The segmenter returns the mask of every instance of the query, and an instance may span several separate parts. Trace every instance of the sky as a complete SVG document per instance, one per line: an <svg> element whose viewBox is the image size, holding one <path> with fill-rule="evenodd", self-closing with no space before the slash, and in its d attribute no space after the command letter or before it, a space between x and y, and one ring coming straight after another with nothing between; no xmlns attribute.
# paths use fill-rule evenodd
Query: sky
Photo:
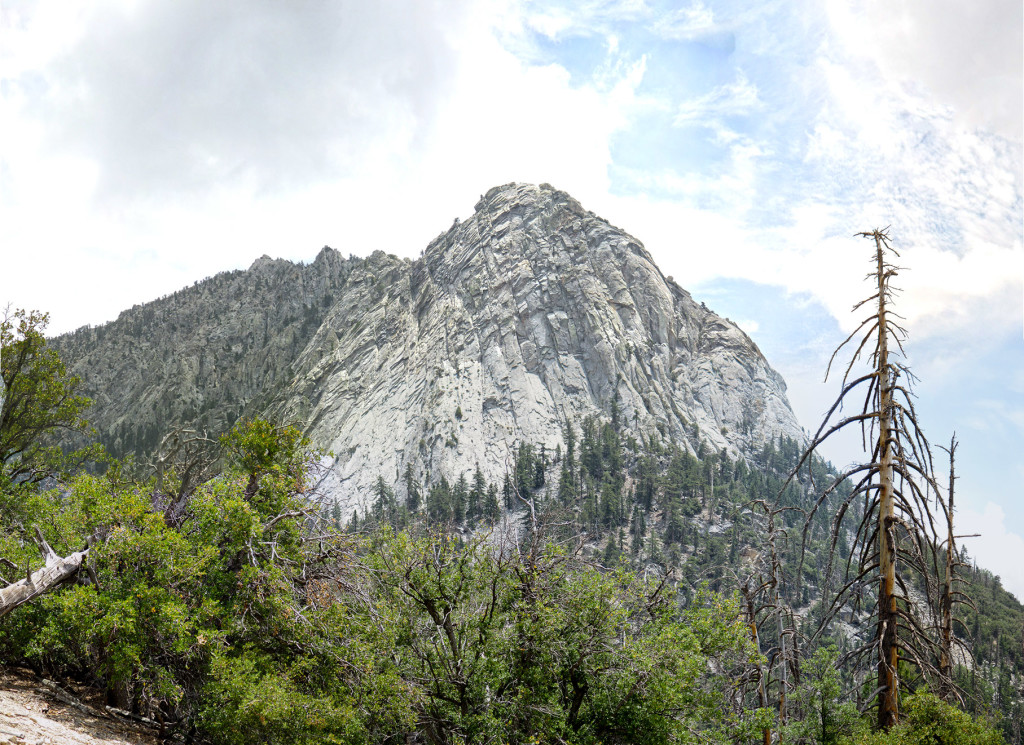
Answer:
<svg viewBox="0 0 1024 745"><path fill-rule="evenodd" d="M515 181L553 184L645 243L662 270L709 307L741 324L788 382L791 402L804 427L814 431L838 390L838 379L822 379L831 352L861 320L850 308L866 295L871 245L855 233L887 226L900 255L896 310L905 318L907 362L918 378L916 403L925 432L936 446L958 436L958 517L970 553L1024 599L1024 208L1022 204L1022 4L1017 0L799 0L663 2L656 0L457 0L293 1L1 0L0 16L0 305L48 310L53 334L114 319L119 312L222 271L247 267L261 254L309 262L324 244L361 257L377 249L413 258L492 186ZM863 457L849 437L825 450L838 466Z"/></svg>

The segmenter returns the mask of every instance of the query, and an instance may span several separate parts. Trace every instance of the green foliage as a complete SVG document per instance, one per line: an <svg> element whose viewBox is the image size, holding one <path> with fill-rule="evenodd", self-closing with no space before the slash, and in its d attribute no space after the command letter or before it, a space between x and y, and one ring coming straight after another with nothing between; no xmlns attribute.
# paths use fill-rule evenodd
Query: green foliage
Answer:
<svg viewBox="0 0 1024 745"><path fill-rule="evenodd" d="M153 506L147 485L116 483L108 477L80 476L62 493L42 492L27 500L22 515L43 528L54 548L63 553L92 540L88 561L98 584L87 581L48 595L10 615L13 644L0 645L0 651L9 659L21 659L52 673L77 675L104 685L110 697L122 707L192 723L206 722L207 688L218 672L259 660L276 660L267 673L279 676L285 659L291 665L306 639L300 612L316 610L313 591L331 577L341 538L321 535L314 550L306 537L318 513L305 494L305 470L301 465L309 457L296 431L257 422L238 428L229 440L236 463L250 472L233 471L200 487L190 498L182 522L171 526ZM7 557L28 551L17 530L6 524L0 534L0 548Z"/></svg>
<svg viewBox="0 0 1024 745"><path fill-rule="evenodd" d="M818 745L838 745L849 741L849 737L866 732L867 728L866 722L860 718L856 706L851 702L843 700L840 674L836 667L837 653L835 646L818 648L803 670L803 685L795 694L792 702L796 710L802 712L802 718L794 722L786 728L787 740L794 743L814 743Z"/></svg>
<svg viewBox="0 0 1024 745"><path fill-rule="evenodd" d="M923 692L905 698L902 720L887 732L879 732L855 739L856 745L1003 745L1004 739L994 727L985 721L973 718L962 710L944 702L933 694Z"/></svg>
<svg viewBox="0 0 1024 745"><path fill-rule="evenodd" d="M240 471L258 477L266 475L288 476L299 482L304 476L304 467L310 442L293 426L278 427L265 419L240 420L221 441L227 451L230 465Z"/></svg>
<svg viewBox="0 0 1024 745"><path fill-rule="evenodd" d="M52 674L78 676L106 688L111 702L197 732L214 743L398 743L425 736L437 742L560 741L568 743L724 742L750 734L763 724L766 713L738 711L732 704L734 675L757 658L737 617L735 602L703 594L684 611L668 585L644 581L623 563L605 572L534 533L524 546L490 536L467 544L452 535L394 534L385 526L361 539L331 531L311 503L293 466L305 457L295 432L253 421L230 437L233 468L193 492L181 521L170 524L151 506L151 485L80 475L62 492L38 492L25 502L24 514L43 527L56 550L65 551L92 537L90 564L98 584L82 581L17 609L6 620L0 655ZM29 549L5 527L0 550L18 558ZM471 491L493 510L498 491L475 478ZM395 499L385 484L384 502Z"/></svg>
<svg viewBox="0 0 1024 745"><path fill-rule="evenodd" d="M58 446L58 437L70 431L83 432L88 428L83 413L91 402L79 393L82 381L69 373L57 352L48 346L44 334L49 314L19 310L11 314L6 312L0 323L0 483L38 481L57 472L64 472L97 455L98 450L91 448L68 455Z"/></svg>
<svg viewBox="0 0 1024 745"><path fill-rule="evenodd" d="M734 715L729 706L730 678L708 673L709 667L727 668L756 654L746 642L733 605L710 596L684 613L665 589L649 586L623 567L611 573L598 572L552 544L518 548L480 541L463 547L451 536L415 538L401 534L377 537L367 560L375 580L373 604L389 637L382 648L395 650L396 670L408 687L417 726L434 742L523 742L545 740L574 743L613 742L647 743L697 741L694 731L708 742L750 731L758 717Z"/></svg>
<svg viewBox="0 0 1024 745"><path fill-rule="evenodd" d="M746 548L764 544L746 506L752 498L773 498L799 451L790 440L766 443L755 470L701 446L702 459L664 433L622 449L618 428L589 417L577 431L567 422L564 449L521 443L500 491L480 470L425 487L407 467L402 499L382 477L367 499L372 508L352 520L364 533L341 533L339 512L320 505L309 490L312 453L299 430L258 420L240 422L222 439L229 468L191 493L179 518L164 520L158 486L132 481L116 462L104 476L78 476L55 491L41 491L30 484L0 484L0 555L18 568L40 564L29 530L37 525L59 554L77 550L90 540L89 577L19 608L4 619L0 659L91 681L107 690L111 702L157 718L216 743L560 742L569 743L747 742L774 727L772 710L758 708L750 683L764 666L734 601L696 588L701 582L725 592ZM910 696L906 726L871 737L842 693L833 650L804 650L802 689L792 697L785 743L994 743L986 724L947 712L932 700ZM987 589L975 634L990 641L992 682L971 674L961 687L1013 712L1015 607L991 576L972 577ZM800 595L787 583L781 589L782 602L806 606L828 579L820 548L829 528L824 509L811 526ZM541 521L522 538L485 532L500 516L502 496L508 509L536 508ZM913 726L964 740L911 739ZM784 567L797 567L796 548L784 541L779 547ZM782 503L801 504L796 485L783 492ZM827 467L815 460L816 479L825 479Z"/></svg>

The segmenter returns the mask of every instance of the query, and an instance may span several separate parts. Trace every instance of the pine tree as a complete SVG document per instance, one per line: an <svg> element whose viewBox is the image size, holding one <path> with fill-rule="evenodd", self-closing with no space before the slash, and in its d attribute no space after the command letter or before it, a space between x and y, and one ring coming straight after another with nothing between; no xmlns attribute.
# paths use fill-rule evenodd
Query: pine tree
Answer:
<svg viewBox="0 0 1024 745"><path fill-rule="evenodd" d="M601 455L601 448L596 420L591 416L587 416L583 422L582 429L581 454L580 458L581 466L586 469L592 479L599 481L603 476L604 467Z"/></svg>
<svg viewBox="0 0 1024 745"><path fill-rule="evenodd" d="M532 485L532 492L539 492L543 489L546 478L547 461L546 446L542 443L540 447L540 451L534 460L534 475Z"/></svg>
<svg viewBox="0 0 1024 745"><path fill-rule="evenodd" d="M631 551L634 555L638 555L642 549L644 544L644 537L646 533L646 523L644 515L644 510L635 505L632 511L630 530L631 536Z"/></svg>
<svg viewBox="0 0 1024 745"><path fill-rule="evenodd" d="M492 483L487 487L484 509L484 515L488 522L493 525L497 521L500 516L500 508L498 500L498 491L496 485Z"/></svg>
<svg viewBox="0 0 1024 745"><path fill-rule="evenodd" d="M467 508L467 519L471 524L482 516L484 508L484 501L486 497L487 484L479 465L477 463L473 478L473 482L469 492Z"/></svg>
<svg viewBox="0 0 1024 745"><path fill-rule="evenodd" d="M443 475L439 482L433 485L428 492L427 499L427 511L428 521L434 524L441 524L453 521L454 512L452 508L452 497L450 484Z"/></svg>
<svg viewBox="0 0 1024 745"><path fill-rule="evenodd" d="M503 482L502 491L504 506L506 510L511 510L515 508L512 481L509 473L506 471Z"/></svg>
<svg viewBox="0 0 1024 745"><path fill-rule="evenodd" d="M521 443L516 452L515 465L515 481L514 485L519 497L523 499L528 499L532 496L535 477L534 454L532 446L527 443Z"/></svg>
<svg viewBox="0 0 1024 745"><path fill-rule="evenodd" d="M419 510L421 497L420 492L420 488L415 478L412 468L411 462L406 465L404 479L406 490L406 507L410 513L414 513Z"/></svg>
<svg viewBox="0 0 1024 745"><path fill-rule="evenodd" d="M466 519L466 512L469 495L469 490L468 481L464 473L460 475L451 493L451 508L452 518L456 525L460 525L464 523Z"/></svg>
<svg viewBox="0 0 1024 745"><path fill-rule="evenodd" d="M379 523L386 522L396 527L396 517L397 507L393 490L387 484L382 476L378 476L374 489L373 513L375 520Z"/></svg>
<svg viewBox="0 0 1024 745"><path fill-rule="evenodd" d="M561 460L557 496L560 503L566 507L575 505L578 499L578 491L576 479L575 432L571 422L566 421L564 437L566 446L564 454Z"/></svg>

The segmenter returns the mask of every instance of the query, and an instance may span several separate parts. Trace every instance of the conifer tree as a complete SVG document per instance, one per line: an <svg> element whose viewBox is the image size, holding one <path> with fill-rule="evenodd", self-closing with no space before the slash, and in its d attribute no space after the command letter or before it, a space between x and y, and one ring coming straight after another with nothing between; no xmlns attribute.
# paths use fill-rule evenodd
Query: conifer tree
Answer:
<svg viewBox="0 0 1024 745"><path fill-rule="evenodd" d="M469 493L469 488L467 479L464 473L460 475L451 493L451 510L452 518L456 524L462 524L466 519L466 512Z"/></svg>
<svg viewBox="0 0 1024 745"><path fill-rule="evenodd" d="M511 510L514 506L514 498L511 478L509 473L506 471L503 482L502 490L503 502L506 510Z"/></svg>
<svg viewBox="0 0 1024 745"><path fill-rule="evenodd" d="M498 500L498 491L496 485L492 483L487 488L484 506L484 515L488 522L493 525L497 521L500 516L500 508Z"/></svg>
<svg viewBox="0 0 1024 745"><path fill-rule="evenodd" d="M467 508L467 519L471 524L482 516L484 508L484 501L486 497L487 484L478 462L475 469L472 486L470 487Z"/></svg>
<svg viewBox="0 0 1024 745"><path fill-rule="evenodd" d="M420 489L413 472L411 461L406 466L404 477L406 492L406 507L410 513L414 513L419 510L421 497L420 493Z"/></svg>

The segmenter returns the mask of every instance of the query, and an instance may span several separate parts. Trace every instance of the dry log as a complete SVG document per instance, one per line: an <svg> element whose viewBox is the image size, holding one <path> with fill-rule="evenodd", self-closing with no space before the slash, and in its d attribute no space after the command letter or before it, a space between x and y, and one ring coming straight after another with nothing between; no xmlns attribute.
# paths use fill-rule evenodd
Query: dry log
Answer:
<svg viewBox="0 0 1024 745"><path fill-rule="evenodd" d="M65 557L61 557L51 551L45 552L46 560L45 565L21 580L0 589L0 619L19 606L63 584L76 574L82 566L88 553L88 548Z"/></svg>

